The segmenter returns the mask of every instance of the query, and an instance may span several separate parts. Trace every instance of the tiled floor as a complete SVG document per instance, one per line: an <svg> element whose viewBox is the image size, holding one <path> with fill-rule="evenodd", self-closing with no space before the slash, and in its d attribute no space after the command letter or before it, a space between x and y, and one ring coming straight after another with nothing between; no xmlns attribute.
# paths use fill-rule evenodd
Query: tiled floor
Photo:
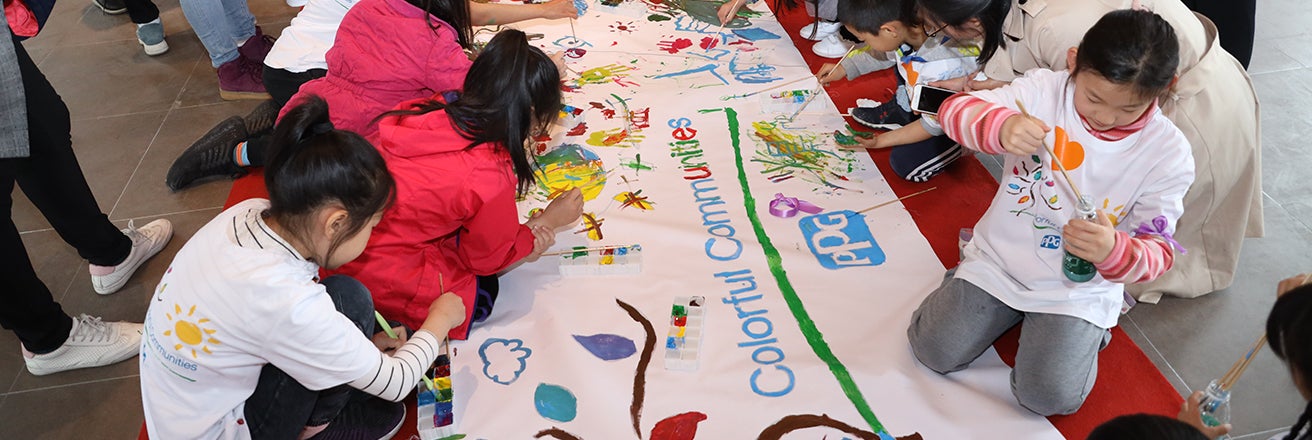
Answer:
<svg viewBox="0 0 1312 440"><path fill-rule="evenodd" d="M231 184L213 183L178 194L169 194L162 182L168 165L186 145L223 117L248 111L255 103L219 101L214 70L174 0L158 1L172 51L157 58L143 55L126 16L107 16L83 0L60 1L44 33L24 44L72 109L74 146L100 206L118 224L164 217L175 222L176 239L119 293L103 298L91 290L85 261L61 241L31 204L17 191L13 216L40 276L70 313L92 313L110 320L139 320L144 314L151 287L180 245L218 211ZM1121 324L1181 393L1202 387L1220 375L1260 333L1278 279L1312 268L1312 173L1305 164L1312 162L1312 153L1300 140L1312 130L1312 118L1301 108L1312 100L1312 45L1308 45L1312 11L1296 0L1260 0L1257 39L1251 71L1263 105L1263 168L1267 237L1247 240L1237 281L1231 288L1197 300L1170 300L1138 307ZM0 439L71 438L134 438L141 419L136 363L131 360L111 367L37 377L24 371L13 334L0 331ZM1256 360L1235 390L1233 421L1240 439L1262 439L1292 423L1304 406L1282 365L1266 350ZM277 0L251 0L252 9L267 32L276 35L295 13ZM997 168L993 158L981 157L985 164Z"/></svg>

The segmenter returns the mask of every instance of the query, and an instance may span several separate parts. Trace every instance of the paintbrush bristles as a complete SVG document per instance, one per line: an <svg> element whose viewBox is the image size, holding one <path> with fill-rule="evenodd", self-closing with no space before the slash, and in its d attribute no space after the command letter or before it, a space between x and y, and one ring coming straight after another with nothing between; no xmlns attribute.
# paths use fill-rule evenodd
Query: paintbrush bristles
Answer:
<svg viewBox="0 0 1312 440"><path fill-rule="evenodd" d="M1083 201L1083 194L1074 183L1072 178L1070 177L1066 168L1055 152L1045 141L1041 141L1044 148L1054 160L1059 170L1077 198ZM1029 118L1034 118L1027 111L1022 102L1017 98L1015 102L1024 117Z"/></svg>

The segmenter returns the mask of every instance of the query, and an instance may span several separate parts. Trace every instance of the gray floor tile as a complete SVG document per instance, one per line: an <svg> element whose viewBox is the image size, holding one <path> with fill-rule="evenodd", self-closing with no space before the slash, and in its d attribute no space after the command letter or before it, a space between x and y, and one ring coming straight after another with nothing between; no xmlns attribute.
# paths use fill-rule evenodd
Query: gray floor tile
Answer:
<svg viewBox="0 0 1312 440"><path fill-rule="evenodd" d="M1306 7L1306 3L1301 0L1263 0L1257 3L1256 14L1256 26L1255 33L1258 38L1275 38L1299 35L1307 32L1307 23L1312 23L1312 11Z"/></svg>
<svg viewBox="0 0 1312 440"><path fill-rule="evenodd" d="M1307 149L1305 134L1312 131L1312 120L1306 117L1306 102L1312 102L1312 69L1299 69L1284 72L1256 75L1252 78L1261 103L1263 188L1275 200L1283 203L1306 198L1312 191L1312 179L1308 179L1308 173L1305 164L1312 160L1312 150Z"/></svg>
<svg viewBox="0 0 1312 440"><path fill-rule="evenodd" d="M1159 370L1162 374L1181 395L1186 395L1192 392L1179 374L1173 368L1158 349L1147 337L1131 317L1123 317L1119 324L1121 328Z"/></svg>
<svg viewBox="0 0 1312 440"><path fill-rule="evenodd" d="M1312 67L1312 48L1307 47L1308 36L1306 33L1301 35L1278 38L1270 40L1280 53L1286 54L1291 58L1300 63L1302 67ZM1269 54L1272 51L1265 51Z"/></svg>
<svg viewBox="0 0 1312 440"><path fill-rule="evenodd" d="M124 288L112 295L102 296L93 291L88 274L84 269L72 275L72 283L61 302L66 312L72 315L84 313L102 317L106 321L125 321L140 322L144 316L154 289L176 253L195 232L219 212L218 208L183 214L166 216L174 225L174 238L161 252L141 266ZM137 363L129 361L105 367L42 376L20 373L14 383L11 391L15 392L132 375L137 375ZM154 218L138 219L138 224L143 224ZM120 227L127 222L116 222Z"/></svg>
<svg viewBox="0 0 1312 440"><path fill-rule="evenodd" d="M87 8L92 6L89 2L77 1L56 2L52 13L38 35L23 42L24 47L29 50L36 49L50 49L60 44L66 35L76 32L82 27L80 23L82 16L89 12ZM101 13L97 9L95 13Z"/></svg>
<svg viewBox="0 0 1312 440"><path fill-rule="evenodd" d="M170 53L157 57L150 57L144 54L135 39L87 45L55 47L45 61L45 65L61 67L43 72L67 103L74 120L106 116L169 110L177 98L180 90L204 52L199 42L185 33L170 39Z"/></svg>
<svg viewBox="0 0 1312 440"><path fill-rule="evenodd" d="M1253 75L1291 70L1309 66L1286 53L1286 44L1297 44L1301 46L1302 42L1306 41L1306 37L1286 37L1267 40L1255 41L1252 57L1248 69L1249 74ZM1301 47L1296 50L1302 51Z"/></svg>
<svg viewBox="0 0 1312 440"><path fill-rule="evenodd" d="M1305 246L1293 246L1289 244L1312 242L1312 231L1269 200L1266 221L1267 237L1246 240L1241 257L1242 264L1232 287L1200 298L1187 300L1167 298L1157 305L1141 305L1133 310L1130 316L1165 359L1180 375L1190 389L1202 389L1209 381L1221 377L1262 333L1265 318L1275 298L1274 289L1279 280L1312 268L1312 255L1307 255ZM1292 424L1301 412L1305 403L1292 386L1287 369L1267 350L1263 350L1254 360L1234 390L1232 419L1238 435L1268 430Z"/></svg>
<svg viewBox="0 0 1312 440"><path fill-rule="evenodd" d="M72 125L73 146L84 175L102 212L109 212L118 200L167 114L163 111L114 117L74 121ZM51 226L25 196L17 197L21 191L17 188L12 218L20 231L46 229Z"/></svg>
<svg viewBox="0 0 1312 440"><path fill-rule="evenodd" d="M13 439L66 439L87 438L110 439L135 439L144 419L142 411L138 380L134 377L130 377L32 392L9 394L0 405L0 419L5 421L0 427L0 438ZM135 364L134 359L125 362Z"/></svg>
<svg viewBox="0 0 1312 440"><path fill-rule="evenodd" d="M243 115L256 105L258 101L247 101L178 109L170 112L153 143L128 183L122 197L110 213L110 218L116 220L218 207L222 206L231 187L231 180L226 180L205 184L175 193L169 191L164 182L169 168L181 152L218 122L233 115Z"/></svg>

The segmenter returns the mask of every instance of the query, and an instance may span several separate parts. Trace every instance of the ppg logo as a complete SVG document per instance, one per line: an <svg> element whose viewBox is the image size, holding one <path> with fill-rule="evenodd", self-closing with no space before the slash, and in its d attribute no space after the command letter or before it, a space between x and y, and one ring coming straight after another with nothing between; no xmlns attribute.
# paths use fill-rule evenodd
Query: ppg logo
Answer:
<svg viewBox="0 0 1312 440"><path fill-rule="evenodd" d="M1046 235L1041 239L1040 244L1041 248L1054 249L1060 249L1062 238L1058 235L1053 235L1049 234L1051 235Z"/></svg>
<svg viewBox="0 0 1312 440"><path fill-rule="evenodd" d="M874 239L866 224L864 216L852 211L844 210L820 214L799 218L799 226L810 249L823 267L833 270L852 266L873 266L882 264L886 258L884 253Z"/></svg>

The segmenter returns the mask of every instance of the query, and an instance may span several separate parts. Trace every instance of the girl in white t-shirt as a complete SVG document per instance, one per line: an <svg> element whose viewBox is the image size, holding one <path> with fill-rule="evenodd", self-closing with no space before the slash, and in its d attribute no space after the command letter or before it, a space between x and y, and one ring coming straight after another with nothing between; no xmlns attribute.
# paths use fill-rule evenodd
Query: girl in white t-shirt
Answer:
<svg viewBox="0 0 1312 440"><path fill-rule="evenodd" d="M305 438L321 433L333 438L384 438L399 427L405 411L398 402L420 381L420 375L438 356L441 337L465 318L464 306L456 295L444 294L431 303L428 318L408 340L377 336L370 293L356 280L341 276L318 280L319 268L335 268L359 256L395 192L395 183L377 150L357 134L332 128L324 101L313 99L289 112L274 130L274 146L265 175L269 199L250 199L229 208L199 230L177 254L157 287L145 319L140 360L142 398L149 437L165 439L276 439Z"/></svg>
<svg viewBox="0 0 1312 440"><path fill-rule="evenodd" d="M1172 27L1156 13L1125 9L1106 14L1086 34L1079 47L1068 50L1069 73L1034 69L1004 88L953 96L941 106L940 121L947 134L968 148L1005 155L1004 175L990 207L974 228L974 238L963 250L963 262L941 287L931 293L914 313L907 333L916 358L927 367L944 375L965 368L1010 327L1024 321L1011 380L1012 391L1021 405L1040 415L1067 414L1078 410L1094 384L1098 352L1108 341L1123 300L1124 284L1150 281L1170 268L1174 257L1171 235L1182 211L1182 200L1195 175L1188 140L1159 110L1158 100L1170 91L1178 63L1178 43ZM1100 211L1093 222L1076 217L1077 198L1043 145L1052 144L1078 190ZM1076 282L1063 275L1063 257L1067 252L1096 266L1088 281ZM1024 103L1032 116L1023 115L1017 103Z"/></svg>

